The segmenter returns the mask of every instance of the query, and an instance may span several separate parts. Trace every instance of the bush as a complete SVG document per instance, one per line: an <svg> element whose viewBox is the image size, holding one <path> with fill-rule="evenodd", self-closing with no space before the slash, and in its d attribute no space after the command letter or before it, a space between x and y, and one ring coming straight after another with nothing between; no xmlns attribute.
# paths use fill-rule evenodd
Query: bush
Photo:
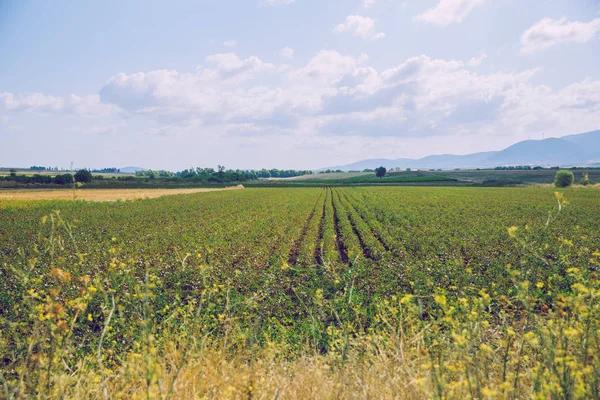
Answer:
<svg viewBox="0 0 600 400"><path fill-rule="evenodd" d="M55 176L54 181L55 184L64 185L68 184L72 184L74 181L73 175L69 174L61 174L63 175L59 175Z"/></svg>
<svg viewBox="0 0 600 400"><path fill-rule="evenodd" d="M590 184L589 176L588 173L584 173L581 180L581 184L584 186L586 186Z"/></svg>
<svg viewBox="0 0 600 400"><path fill-rule="evenodd" d="M568 187L572 185L575 179L574 176L573 172L566 170L559 170L556 175L554 183L556 187Z"/></svg>
<svg viewBox="0 0 600 400"><path fill-rule="evenodd" d="M47 175L43 175L39 174L40 175L35 175L30 179L35 183L47 184L52 183L52 179L51 176Z"/></svg>
<svg viewBox="0 0 600 400"><path fill-rule="evenodd" d="M83 183L87 183L92 181L92 174L89 170L83 169L76 171L75 177L75 181L78 182Z"/></svg>

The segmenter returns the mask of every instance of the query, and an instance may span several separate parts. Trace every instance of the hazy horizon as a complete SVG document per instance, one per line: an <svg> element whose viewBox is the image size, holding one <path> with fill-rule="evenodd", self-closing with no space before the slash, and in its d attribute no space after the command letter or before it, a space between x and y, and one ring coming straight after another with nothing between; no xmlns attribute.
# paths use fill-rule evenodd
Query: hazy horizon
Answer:
<svg viewBox="0 0 600 400"><path fill-rule="evenodd" d="M0 167L52 166L101 168L134 166L172 170L221 164L229 168L313 169L377 158L418 158L435 154L462 154L500 150L522 140L558 137L600 129L600 0L531 0L527 5L515 0L374 0L328 1L305 0L185 1L170 2L57 2L4 1L0 5Z"/></svg>

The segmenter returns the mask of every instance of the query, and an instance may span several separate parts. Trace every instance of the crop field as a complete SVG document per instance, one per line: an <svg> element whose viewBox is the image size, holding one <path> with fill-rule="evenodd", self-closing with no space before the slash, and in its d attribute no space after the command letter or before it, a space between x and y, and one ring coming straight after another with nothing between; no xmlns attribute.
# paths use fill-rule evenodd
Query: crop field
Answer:
<svg viewBox="0 0 600 400"><path fill-rule="evenodd" d="M235 190L243 188L243 186L236 186L227 188L202 188L180 189L90 189L82 190L66 189L10 190L0 190L0 201L17 200L81 200L95 202L114 201L148 199L171 195L196 193L226 190Z"/></svg>
<svg viewBox="0 0 600 400"><path fill-rule="evenodd" d="M365 398L599 398L600 388L600 190L585 189L429 187L328 187L320 188L258 188L164 197L133 202L91 203L64 200L40 201L0 200L0 394L7 398Z"/></svg>
<svg viewBox="0 0 600 400"><path fill-rule="evenodd" d="M552 185L557 171L552 169L534 170L505 170L483 169L481 170L437 170L389 171L384 178L376 178L375 173L361 172L322 173L282 179L274 178L267 180L274 185L283 184L288 186L297 185L357 185L371 184L386 185L444 185L453 186L480 185L485 183L489 186L524 185ZM588 174L591 184L600 182L600 169L595 168L573 170L576 182L579 183L584 174Z"/></svg>

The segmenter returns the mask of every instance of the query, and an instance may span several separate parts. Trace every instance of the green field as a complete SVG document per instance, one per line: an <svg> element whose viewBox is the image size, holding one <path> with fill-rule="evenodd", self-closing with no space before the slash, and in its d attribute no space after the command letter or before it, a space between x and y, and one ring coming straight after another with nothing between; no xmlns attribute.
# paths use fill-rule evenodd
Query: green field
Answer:
<svg viewBox="0 0 600 400"><path fill-rule="evenodd" d="M500 181L505 180L519 182L522 184L553 184L557 170L545 169L543 170L471 170L449 171L444 171L443 175L463 181L468 181L476 183L481 183L487 180L495 180ZM576 182L579 182L585 172L587 173L591 182L596 183L600 183L600 168L592 168L590 169L584 169L572 170L575 176Z"/></svg>
<svg viewBox="0 0 600 400"><path fill-rule="evenodd" d="M413 186L417 185L438 186L474 186L482 185L494 187L499 186L515 186L520 185L553 184L557 171L552 169L536 170L502 170L485 169L481 170L451 170L437 171L419 170L398 172L394 171L388 172L384 178L377 178L374 173L362 172L320 173L291 178L254 182L249 183L255 186L283 186L287 187L328 185L333 186L368 185L392 185ZM576 183L580 181L584 173L588 174L591 183L600 183L600 168L572 170L575 176Z"/></svg>
<svg viewBox="0 0 600 400"><path fill-rule="evenodd" d="M80 201L0 201L0 390L6 397L77 398L173 398L530 398L597 398L600 394L600 192L596 189L567 189L557 193L549 188L374 187L252 189L170 196L156 199L111 203L88 203Z"/></svg>

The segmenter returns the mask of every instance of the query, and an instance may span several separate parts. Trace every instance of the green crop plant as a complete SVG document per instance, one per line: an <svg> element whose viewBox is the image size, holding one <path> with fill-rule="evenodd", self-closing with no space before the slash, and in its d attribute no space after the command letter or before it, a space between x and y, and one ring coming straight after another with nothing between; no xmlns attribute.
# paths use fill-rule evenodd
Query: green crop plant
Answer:
<svg viewBox="0 0 600 400"><path fill-rule="evenodd" d="M0 203L0 393L2 398L355 398L596 398L600 392L600 223L597 218L600 191L572 188L565 194L544 188L353 187L341 188L246 189L238 191L202 193L114 203L88 203L81 201L8 201Z"/></svg>

